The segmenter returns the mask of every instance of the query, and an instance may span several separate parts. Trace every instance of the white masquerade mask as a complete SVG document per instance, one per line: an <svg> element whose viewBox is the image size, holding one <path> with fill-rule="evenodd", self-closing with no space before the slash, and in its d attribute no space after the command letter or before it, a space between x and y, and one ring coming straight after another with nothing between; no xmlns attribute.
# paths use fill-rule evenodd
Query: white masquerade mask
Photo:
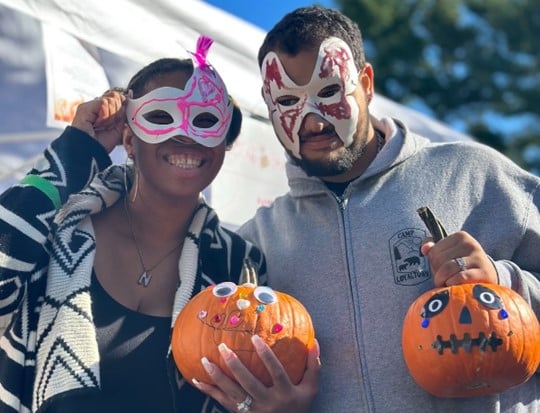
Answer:
<svg viewBox="0 0 540 413"><path fill-rule="evenodd" d="M263 94L275 132L285 148L291 152L296 158L301 158L298 134L305 116L310 113L317 114L333 125L337 134L346 147L353 143L353 136L356 131L359 111L355 99L352 95L358 85L358 74L350 48L342 39L331 37L321 43L311 79L306 85L299 86L287 75L277 54L269 51L262 62L261 71L263 82ZM326 87L339 85L339 90L334 93L320 93ZM283 97L291 97L294 99L285 99L279 100Z"/></svg>
<svg viewBox="0 0 540 413"><path fill-rule="evenodd" d="M126 110L128 124L136 135L146 143L157 144L176 136L185 136L206 147L215 147L222 143L226 138L232 118L233 105L229 98L225 85L220 76L206 60L206 54L213 41L209 37L201 36L197 43L197 52L192 55L194 69L184 88L164 87L158 88L137 99L128 99ZM162 123L163 119L167 119L167 123ZM161 119L158 124L155 119Z"/></svg>

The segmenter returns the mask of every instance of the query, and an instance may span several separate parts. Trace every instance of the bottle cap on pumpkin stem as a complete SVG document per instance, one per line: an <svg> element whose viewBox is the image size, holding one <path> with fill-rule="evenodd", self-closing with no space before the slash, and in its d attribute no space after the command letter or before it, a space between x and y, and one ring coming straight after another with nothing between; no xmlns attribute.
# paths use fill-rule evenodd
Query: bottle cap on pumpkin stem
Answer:
<svg viewBox="0 0 540 413"><path fill-rule="evenodd" d="M430 232L434 242L437 242L448 235L446 231L440 222L435 216L429 207L425 206L417 209L418 214Z"/></svg>

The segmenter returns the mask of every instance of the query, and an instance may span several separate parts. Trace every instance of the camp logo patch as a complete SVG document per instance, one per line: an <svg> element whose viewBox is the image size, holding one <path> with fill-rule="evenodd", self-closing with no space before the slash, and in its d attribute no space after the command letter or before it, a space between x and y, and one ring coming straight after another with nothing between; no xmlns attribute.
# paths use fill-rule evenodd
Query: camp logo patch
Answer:
<svg viewBox="0 0 540 413"><path fill-rule="evenodd" d="M394 280L396 284L410 286L419 284L430 279L431 275L427 258L421 254L420 249L422 240L428 236L424 230L411 228L404 229L395 234L389 241L390 253L392 261Z"/></svg>

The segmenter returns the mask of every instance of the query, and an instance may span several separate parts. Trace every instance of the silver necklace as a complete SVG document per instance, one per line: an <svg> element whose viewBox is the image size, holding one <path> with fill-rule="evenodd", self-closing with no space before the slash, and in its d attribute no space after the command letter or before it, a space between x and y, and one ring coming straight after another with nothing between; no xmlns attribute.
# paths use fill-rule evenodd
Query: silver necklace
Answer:
<svg viewBox="0 0 540 413"><path fill-rule="evenodd" d="M137 281L138 284L146 287L150 284L152 277L151 271L155 269L168 257L182 245L182 243L177 245L163 256L159 261L149 268L145 266L141 250L137 242L132 222L131 214L127 205L127 199L128 198L124 197L124 208L130 229L133 241L136 248L140 263L143 270Z"/></svg>

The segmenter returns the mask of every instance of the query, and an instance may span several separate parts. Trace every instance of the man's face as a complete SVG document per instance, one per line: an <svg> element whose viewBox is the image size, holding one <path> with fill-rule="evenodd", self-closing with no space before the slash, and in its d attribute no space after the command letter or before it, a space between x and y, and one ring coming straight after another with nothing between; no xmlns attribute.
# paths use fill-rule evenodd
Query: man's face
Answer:
<svg viewBox="0 0 540 413"><path fill-rule="evenodd" d="M359 75L355 66L352 53L345 42L336 38L330 38L322 42L318 50L304 50L294 56L278 52L269 52L262 62L263 94L274 129L282 144L289 153L310 175L327 176L337 175L349 170L364 151L368 124L366 95L362 85L357 84L364 74Z"/></svg>

